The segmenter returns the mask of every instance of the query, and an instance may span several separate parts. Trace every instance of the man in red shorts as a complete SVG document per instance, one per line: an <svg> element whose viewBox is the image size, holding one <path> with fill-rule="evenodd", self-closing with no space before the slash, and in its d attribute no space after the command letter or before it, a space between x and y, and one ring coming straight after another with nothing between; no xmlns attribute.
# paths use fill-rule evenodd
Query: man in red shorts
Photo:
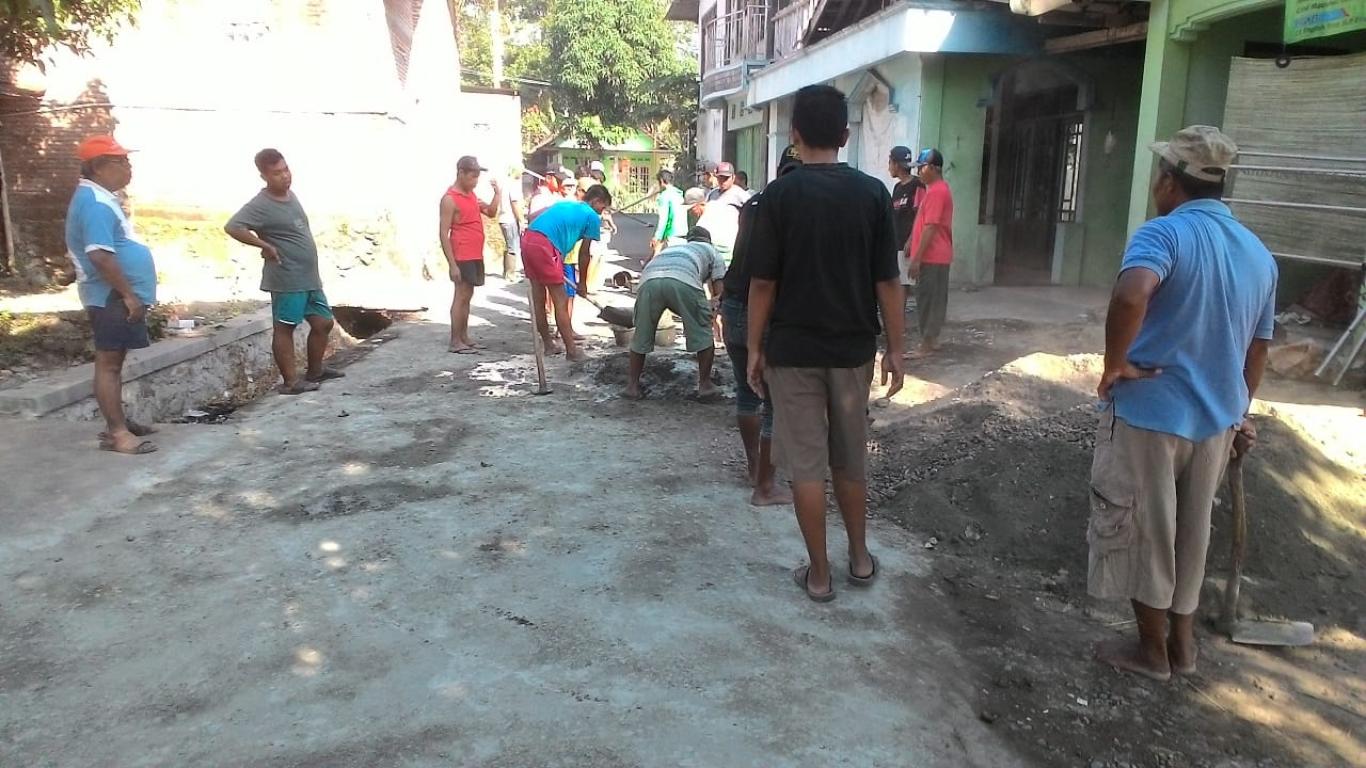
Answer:
<svg viewBox="0 0 1366 768"><path fill-rule="evenodd" d="M568 358L572 361L585 360L586 356L579 348L573 335L563 261L564 255L582 243L584 254L601 235L601 214L612 204L612 196L605 186L597 185L588 190L582 201L566 201L557 203L542 211L530 222L523 236L522 245L524 271L531 285L536 328L545 341L546 348L556 354L559 349L551 335L545 309L547 294L552 302L557 327ZM585 275L579 271L577 292L584 292Z"/></svg>
<svg viewBox="0 0 1366 768"><path fill-rule="evenodd" d="M450 269L450 276L455 286L450 316L451 322L449 352L460 354L475 354L478 347L470 338L468 330L470 307L475 287L485 285L485 269L483 254L485 238L481 214L497 219L501 197L498 180L490 179L493 190L492 201L486 205L480 202L474 192L482 172L486 170L474 157L465 156L458 159L456 181L444 194L440 203L440 243Z"/></svg>

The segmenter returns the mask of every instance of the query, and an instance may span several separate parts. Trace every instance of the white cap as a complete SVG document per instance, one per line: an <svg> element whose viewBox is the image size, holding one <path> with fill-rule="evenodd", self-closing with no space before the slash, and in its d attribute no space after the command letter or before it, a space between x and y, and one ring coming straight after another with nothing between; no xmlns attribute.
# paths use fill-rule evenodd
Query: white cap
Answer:
<svg viewBox="0 0 1366 768"><path fill-rule="evenodd" d="M598 171L605 172L605 167L603 163L597 160L590 162L589 167L590 171Z"/></svg>

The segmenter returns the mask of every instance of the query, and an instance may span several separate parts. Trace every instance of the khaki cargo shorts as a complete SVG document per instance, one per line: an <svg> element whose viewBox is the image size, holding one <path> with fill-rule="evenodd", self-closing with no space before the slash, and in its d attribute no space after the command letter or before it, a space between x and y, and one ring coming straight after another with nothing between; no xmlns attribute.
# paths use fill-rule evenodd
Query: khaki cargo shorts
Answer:
<svg viewBox="0 0 1366 768"><path fill-rule="evenodd" d="M1093 461L1090 492L1088 591L1094 597L1132 599L1152 608L1190 615L1197 608L1204 575L1213 501L1227 465L1234 433L1232 429L1198 443L1173 435L1136 428L1116 416L1112 407L1101 414Z"/></svg>
<svg viewBox="0 0 1366 768"><path fill-rule="evenodd" d="M775 464L784 469L793 482L824 481L828 469L838 469L846 476L861 480L865 474L867 430L867 407L874 366L872 361L858 368L823 368L767 367L764 376L774 410L773 448Z"/></svg>

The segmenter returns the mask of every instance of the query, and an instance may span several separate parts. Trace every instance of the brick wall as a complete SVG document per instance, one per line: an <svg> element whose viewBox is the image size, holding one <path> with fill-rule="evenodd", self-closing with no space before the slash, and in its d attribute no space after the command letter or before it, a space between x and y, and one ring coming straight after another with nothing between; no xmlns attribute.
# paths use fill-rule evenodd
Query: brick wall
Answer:
<svg viewBox="0 0 1366 768"><path fill-rule="evenodd" d="M408 0L362 3L351 0L265 0L255 3L226 3L219 0L144 0L138 24L84 58L62 56L42 74L32 69L3 73L0 85L0 149L7 174L19 271L31 277L49 276L66 261L61 229L66 206L79 175L73 148L86 135L111 132L136 152L128 198L136 220L157 219L157 230L174 220L220 222L261 187L251 158L261 147L274 146L285 154L295 175L295 187L315 223L350 221L363 227L408 226L426 237L389 233L381 247L398 258L433 240L435 205L431 203L448 182L457 155L475 151L460 145L457 116L458 62L446 4Z"/></svg>
<svg viewBox="0 0 1366 768"><path fill-rule="evenodd" d="M16 253L16 267L21 274L37 279L44 277L66 262L61 244L67 202L79 173L79 165L71 151L85 135L113 130L114 120L108 107L70 108L75 103L106 102L101 82L93 81L70 102L59 104L45 104L40 93L23 88L12 67L0 74L0 156L3 160Z"/></svg>

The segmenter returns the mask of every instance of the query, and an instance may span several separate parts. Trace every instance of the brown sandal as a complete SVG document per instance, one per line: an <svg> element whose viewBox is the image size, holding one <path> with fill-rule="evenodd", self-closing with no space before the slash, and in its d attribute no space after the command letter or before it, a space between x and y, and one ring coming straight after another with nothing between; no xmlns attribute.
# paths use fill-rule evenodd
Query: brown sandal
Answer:
<svg viewBox="0 0 1366 768"><path fill-rule="evenodd" d="M126 450L118 448L112 440L102 440L99 446L100 450L118 453L126 455L143 455L153 453L159 449L152 441L142 441L131 449Z"/></svg>
<svg viewBox="0 0 1366 768"><path fill-rule="evenodd" d="M811 589L808 579L810 566L802 566L793 571L792 575L794 581L806 594L812 601L819 603L826 603L834 600L836 596L833 586L833 579L831 579L830 587L829 591L822 593L816 593Z"/></svg>

